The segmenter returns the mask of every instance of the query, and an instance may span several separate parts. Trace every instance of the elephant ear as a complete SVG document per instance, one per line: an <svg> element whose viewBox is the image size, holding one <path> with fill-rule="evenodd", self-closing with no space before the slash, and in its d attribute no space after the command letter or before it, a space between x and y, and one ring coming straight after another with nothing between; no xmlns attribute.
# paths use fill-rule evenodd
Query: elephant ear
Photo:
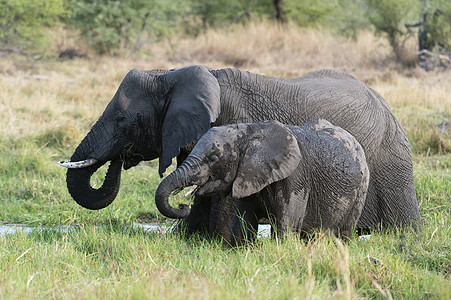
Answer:
<svg viewBox="0 0 451 300"><path fill-rule="evenodd" d="M161 177L167 167L171 165L172 159L180 153L180 149L198 139L210 128L211 123L215 121L220 112L220 88L217 79L210 73L210 69L205 66L198 66L196 65L173 70L160 78L169 89L166 93L166 97L163 110L164 116L162 122L162 143L161 154L159 160L159 173Z"/></svg>
<svg viewBox="0 0 451 300"><path fill-rule="evenodd" d="M249 196L258 192L271 183L287 178L298 166L301 159L301 155L297 140L293 133L285 126L278 122L272 121L252 124L258 126L257 130L247 141L246 149L237 171L237 175L233 183L232 190L232 196L237 199Z"/></svg>

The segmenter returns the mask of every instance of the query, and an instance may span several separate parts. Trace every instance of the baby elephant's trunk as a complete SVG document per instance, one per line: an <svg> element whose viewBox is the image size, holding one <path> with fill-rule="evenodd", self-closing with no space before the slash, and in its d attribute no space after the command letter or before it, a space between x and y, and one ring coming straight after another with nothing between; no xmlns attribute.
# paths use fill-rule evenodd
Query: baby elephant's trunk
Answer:
<svg viewBox="0 0 451 300"><path fill-rule="evenodd" d="M157 189L155 197L156 205L159 211L165 216L169 218L177 219L186 218L190 213L190 209L188 205L184 204L180 204L179 208L175 208L170 205L168 199L172 192L177 189L182 188L187 186L187 182L185 166L183 164L173 172L166 177L160 184Z"/></svg>

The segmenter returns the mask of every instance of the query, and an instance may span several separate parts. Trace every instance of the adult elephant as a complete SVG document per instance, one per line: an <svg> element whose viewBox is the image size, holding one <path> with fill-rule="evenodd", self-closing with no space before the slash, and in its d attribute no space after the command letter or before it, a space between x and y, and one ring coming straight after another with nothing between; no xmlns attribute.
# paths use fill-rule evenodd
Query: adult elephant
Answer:
<svg viewBox="0 0 451 300"><path fill-rule="evenodd" d="M133 70L128 73L102 115L77 148L70 161L62 164L70 168L67 173L67 189L78 204L90 209L101 209L110 204L116 196L119 188L121 165L126 169L135 166L141 161L159 158L159 173L161 177L175 156L179 163L187 156L193 144L212 126L236 123L249 123L264 120L277 120L285 124L302 125L312 118L323 118L351 133L363 147L370 172L369 188L364 208L357 226L363 228L410 225L417 227L420 222L418 205L415 192L410 146L405 133L383 98L376 92L350 74L336 70L322 70L294 79L281 79L254 74L236 69L213 70L204 66L195 65L173 70ZM184 222L189 232L207 228L209 219L210 203L208 198L196 198L190 213ZM107 161L111 161L103 186L97 190L90 187L90 176Z"/></svg>

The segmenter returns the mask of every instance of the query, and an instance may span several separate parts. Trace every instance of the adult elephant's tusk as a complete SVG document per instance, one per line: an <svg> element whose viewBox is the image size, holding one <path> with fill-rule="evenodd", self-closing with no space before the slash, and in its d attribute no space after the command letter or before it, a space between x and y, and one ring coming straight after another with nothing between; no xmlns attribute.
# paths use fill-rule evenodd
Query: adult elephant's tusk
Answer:
<svg viewBox="0 0 451 300"><path fill-rule="evenodd" d="M198 186L196 185L195 185L191 186L191 188L185 193L185 197L189 196L190 195L196 190Z"/></svg>
<svg viewBox="0 0 451 300"><path fill-rule="evenodd" d="M57 163L62 166L67 168L74 169L83 168L91 166L97 163L98 161L95 159L88 159L86 160L74 162L68 161L58 161Z"/></svg>

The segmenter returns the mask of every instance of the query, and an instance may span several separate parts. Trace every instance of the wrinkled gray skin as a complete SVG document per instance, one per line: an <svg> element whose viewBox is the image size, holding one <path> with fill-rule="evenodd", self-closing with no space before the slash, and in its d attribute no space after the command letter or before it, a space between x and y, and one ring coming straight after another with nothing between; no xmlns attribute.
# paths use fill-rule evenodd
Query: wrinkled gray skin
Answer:
<svg viewBox="0 0 451 300"><path fill-rule="evenodd" d="M296 79L280 79L258 75L235 69L212 70L204 66L190 66L170 71L164 70L133 70L125 77L113 98L100 118L80 144L71 158L72 162L94 159L97 163L89 167L68 170L66 180L70 194L81 205L90 209L100 209L110 204L115 198L119 188L121 164L126 169L135 166L141 161L159 158L159 172L161 176L171 163L172 158L178 156L179 163L188 155L191 143L196 141L212 126L239 123L248 123L266 120L277 120L285 124L302 125L312 118L323 118L351 133L363 147L371 175L368 193L364 209L358 223L359 228L373 228L379 226L419 225L420 220L415 191L410 147L405 133L382 97L366 85L347 73L336 70L321 70ZM208 228L210 214L210 197L198 197L195 201L190 214L183 222L189 233ZM90 185L90 177L100 166L110 161L110 167L102 187L96 191Z"/></svg>
<svg viewBox="0 0 451 300"><path fill-rule="evenodd" d="M169 208L168 197L173 191L188 186L195 185L199 186L196 195L217 195L211 218L217 223L210 223L210 235L217 234L230 244L241 244L246 239L252 239L253 233L257 232L258 219L265 218L271 219L280 237L289 229L295 232L311 232L320 228L329 229L336 234L343 232L348 233L355 227L363 209L368 187L369 173L363 149L355 138L346 131L322 119L314 119L301 127L284 125L275 121L229 125L212 128L201 138L185 161L172 173L161 182L155 196L157 206L163 214L172 217L175 208Z"/></svg>

